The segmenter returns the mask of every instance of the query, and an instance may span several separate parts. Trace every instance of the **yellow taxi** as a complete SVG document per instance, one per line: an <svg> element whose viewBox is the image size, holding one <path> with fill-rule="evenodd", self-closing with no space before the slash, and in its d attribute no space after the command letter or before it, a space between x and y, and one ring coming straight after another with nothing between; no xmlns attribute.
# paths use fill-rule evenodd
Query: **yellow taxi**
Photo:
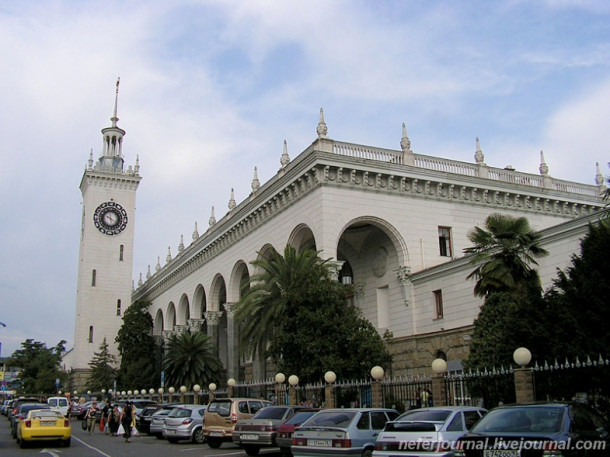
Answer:
<svg viewBox="0 0 610 457"><path fill-rule="evenodd" d="M59 441L66 447L70 446L71 436L71 427L70 420L62 415L60 412L47 409L39 409L35 410L30 410L24 418L20 421L17 431L17 441L23 449L29 442L41 441Z"/></svg>

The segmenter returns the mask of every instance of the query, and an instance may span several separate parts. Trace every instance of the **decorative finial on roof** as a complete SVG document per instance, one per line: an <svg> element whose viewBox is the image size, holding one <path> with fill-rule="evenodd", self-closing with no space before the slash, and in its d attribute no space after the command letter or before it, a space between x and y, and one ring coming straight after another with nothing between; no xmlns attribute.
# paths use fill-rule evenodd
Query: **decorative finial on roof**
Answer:
<svg viewBox="0 0 610 457"><path fill-rule="evenodd" d="M134 171L135 175L139 175L139 171L140 167L139 162L139 153L136 157L136 163L134 169Z"/></svg>
<svg viewBox="0 0 610 457"><path fill-rule="evenodd" d="M146 276L147 280L148 278L149 280L152 275L151 272L151 268L149 264L148 267Z"/></svg>
<svg viewBox="0 0 610 457"><path fill-rule="evenodd" d="M406 152L410 151L411 146L411 142L407 135L407 131L406 128L405 123L402 123L402 135L400 143L401 149L404 151L402 152Z"/></svg>
<svg viewBox="0 0 610 457"><path fill-rule="evenodd" d="M93 148L91 148L90 153L90 155L88 161L88 168L90 171L93 167L94 160L93 157Z"/></svg>
<svg viewBox="0 0 610 457"><path fill-rule="evenodd" d="M234 190L235 189L231 188L231 192L230 199L228 205L229 211L232 211L236 206L236 204L234 196Z"/></svg>
<svg viewBox="0 0 610 457"><path fill-rule="evenodd" d="M183 236L181 233L179 247L178 246L178 251L181 252L185 249L183 237Z"/></svg>
<svg viewBox="0 0 610 457"><path fill-rule="evenodd" d="M156 271L160 271L161 270L160 257L161 256L158 256L157 265L156 263L155 269Z"/></svg>
<svg viewBox="0 0 610 457"><path fill-rule="evenodd" d="M479 137L476 137L476 149L474 159L475 157L475 162L480 165L484 165L484 155L481 148L480 143Z"/></svg>
<svg viewBox="0 0 610 457"><path fill-rule="evenodd" d="M114 106L113 117L111 117L112 125L112 127L116 127L117 121L119 120L117 116L118 96L119 91L120 77L118 77L117 80L116 85L115 102Z"/></svg>
<svg viewBox="0 0 610 457"><path fill-rule="evenodd" d="M214 206L212 206L211 211L211 215L209 219L209 226L211 227L216 224L216 219L214 215Z"/></svg>
<svg viewBox="0 0 610 457"><path fill-rule="evenodd" d="M320 108L320 120L316 130L319 138L326 138L326 137L328 130L326 123L325 125L323 108Z"/></svg>
<svg viewBox="0 0 610 457"><path fill-rule="evenodd" d="M260 187L260 182L258 178L257 169L257 167L254 167L254 174L253 179L251 185L254 194L255 193L256 193Z"/></svg>
<svg viewBox="0 0 610 457"><path fill-rule="evenodd" d="M193 231L192 235L192 239L195 240L199 237L197 222L195 221L194 231Z"/></svg>
<svg viewBox="0 0 610 457"><path fill-rule="evenodd" d="M596 162L596 172L595 181L597 186L600 187L604 187L604 178L601 172L600 165L599 167L599 162ZM610 167L610 162L609 165Z"/></svg>
<svg viewBox="0 0 610 457"><path fill-rule="evenodd" d="M282 168L284 168L289 164L290 160L287 149L287 142L288 141L284 140L283 151L280 161Z"/></svg>
<svg viewBox="0 0 610 457"><path fill-rule="evenodd" d="M172 258L171 251L171 247L168 246L168 253L166 257L166 261L167 263L171 262Z"/></svg>
<svg viewBox="0 0 610 457"><path fill-rule="evenodd" d="M142 273L140 273L138 282L138 286L142 286L143 284L143 282Z"/></svg>
<svg viewBox="0 0 610 457"><path fill-rule="evenodd" d="M541 175L544 176L548 176L549 168L545 161L544 154L542 150L540 152L540 165L539 170Z"/></svg>

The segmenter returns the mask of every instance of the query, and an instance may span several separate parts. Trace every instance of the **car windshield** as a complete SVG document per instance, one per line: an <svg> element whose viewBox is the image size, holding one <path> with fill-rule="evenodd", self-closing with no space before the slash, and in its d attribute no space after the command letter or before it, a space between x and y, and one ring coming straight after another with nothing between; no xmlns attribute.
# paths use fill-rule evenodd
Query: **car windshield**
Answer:
<svg viewBox="0 0 610 457"><path fill-rule="evenodd" d="M164 410L160 410L154 413L153 416L164 416L169 415L169 413L173 410L162 409Z"/></svg>
<svg viewBox="0 0 610 457"><path fill-rule="evenodd" d="M339 427L344 428L348 426L356 415L356 412L352 411L322 411L317 414L306 421L302 426L322 426Z"/></svg>
<svg viewBox="0 0 610 457"><path fill-rule="evenodd" d="M291 418L284 422L284 424L297 425L302 423L309 418L315 414L316 414L316 411L301 411L303 412L298 412L294 414Z"/></svg>
<svg viewBox="0 0 610 457"><path fill-rule="evenodd" d="M278 408L268 407L260 410L253 416L253 419L281 419L285 414L288 408Z"/></svg>
<svg viewBox="0 0 610 457"><path fill-rule="evenodd" d="M231 405L232 404L231 400L224 400L222 401L214 401L210 403L208 408L208 412L215 413L219 414L220 416L227 417L230 415Z"/></svg>
<svg viewBox="0 0 610 457"><path fill-rule="evenodd" d="M560 431L564 412L564 408L560 406L536 407L518 406L520 407L502 408L491 411L476 424L471 431L478 433L501 432L517 433L530 432L555 433Z"/></svg>
<svg viewBox="0 0 610 457"><path fill-rule="evenodd" d="M408 411L404 413L395 420L397 421L414 421L437 422L445 422L451 413L451 410L415 410L411 411Z"/></svg>
<svg viewBox="0 0 610 457"><path fill-rule="evenodd" d="M19 410L21 414L24 414L31 410L38 409L50 409L50 406L46 404L25 404L21 406L20 410Z"/></svg>

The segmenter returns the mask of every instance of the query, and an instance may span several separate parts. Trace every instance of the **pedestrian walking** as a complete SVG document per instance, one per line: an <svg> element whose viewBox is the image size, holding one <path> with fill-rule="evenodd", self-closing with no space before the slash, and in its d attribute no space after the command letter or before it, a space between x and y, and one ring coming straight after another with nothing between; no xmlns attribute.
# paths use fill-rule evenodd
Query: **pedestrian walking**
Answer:
<svg viewBox="0 0 610 457"><path fill-rule="evenodd" d="M124 429L124 438L127 443L131 442L130 438L131 438L132 423L135 418L134 406L132 402L128 401L123 409L120 422Z"/></svg>
<svg viewBox="0 0 610 457"><path fill-rule="evenodd" d="M94 434L95 430L96 420L96 416L98 411L97 404L96 402L93 402L91 406L87 411L85 418L87 421L87 429L89 433L90 434Z"/></svg>

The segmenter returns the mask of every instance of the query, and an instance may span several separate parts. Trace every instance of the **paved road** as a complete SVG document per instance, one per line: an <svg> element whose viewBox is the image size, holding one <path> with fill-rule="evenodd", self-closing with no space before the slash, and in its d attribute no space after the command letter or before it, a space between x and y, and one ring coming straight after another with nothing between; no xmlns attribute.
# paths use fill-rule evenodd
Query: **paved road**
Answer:
<svg viewBox="0 0 610 457"><path fill-rule="evenodd" d="M225 443L218 449L210 449L207 444L199 445L187 442L181 442L174 444L145 435L131 439L131 443L127 443L120 437L113 437L98 433L91 435L81 429L80 421L73 421L73 427L71 445L68 449L56 443L37 443L25 449L20 448L10 434L9 423L4 416L0 416L0 456L7 457L158 457L247 457L244 451L231 443ZM261 457L280 457L280 453L277 448L261 450Z"/></svg>

